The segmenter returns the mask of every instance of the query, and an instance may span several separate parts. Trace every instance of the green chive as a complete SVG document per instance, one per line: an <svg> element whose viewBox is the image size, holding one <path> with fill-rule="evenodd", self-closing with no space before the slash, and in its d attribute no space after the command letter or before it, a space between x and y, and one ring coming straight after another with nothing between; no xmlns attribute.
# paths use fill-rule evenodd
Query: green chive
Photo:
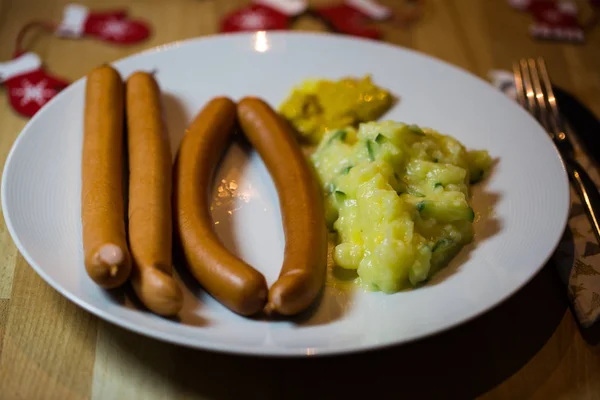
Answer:
<svg viewBox="0 0 600 400"><path fill-rule="evenodd" d="M369 157L371 161L374 161L375 159L373 150L372 146L372 142L369 140L367 140L366 145Z"/></svg>
<svg viewBox="0 0 600 400"><path fill-rule="evenodd" d="M413 124L414 125L409 125L408 128L411 132L418 135L423 136L425 135L424 131L418 126Z"/></svg>
<svg viewBox="0 0 600 400"><path fill-rule="evenodd" d="M425 197L425 195L419 192L409 188L407 191L408 191L408 193L416 197Z"/></svg>
<svg viewBox="0 0 600 400"><path fill-rule="evenodd" d="M331 136L327 143L330 144L335 140L337 140L344 141L347 135L347 132L344 130L340 130Z"/></svg>

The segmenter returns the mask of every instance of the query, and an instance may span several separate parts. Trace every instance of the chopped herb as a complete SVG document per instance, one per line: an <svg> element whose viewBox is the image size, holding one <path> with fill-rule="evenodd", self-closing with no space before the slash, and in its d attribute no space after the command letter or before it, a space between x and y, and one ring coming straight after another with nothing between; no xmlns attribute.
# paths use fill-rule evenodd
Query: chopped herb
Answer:
<svg viewBox="0 0 600 400"><path fill-rule="evenodd" d="M327 143L330 144L335 140L337 140L344 141L347 135L347 132L344 130L338 130L336 133L331 136Z"/></svg>
<svg viewBox="0 0 600 400"><path fill-rule="evenodd" d="M369 140L367 140L366 145L369 157L370 160L373 161L375 160L373 148L372 146L372 142Z"/></svg>
<svg viewBox="0 0 600 400"><path fill-rule="evenodd" d="M417 203L416 207L417 211L421 212L424 208L426 204L425 205L425 201L419 201L421 202Z"/></svg>
<svg viewBox="0 0 600 400"><path fill-rule="evenodd" d="M437 158L433 158L433 162L436 163L440 162L439 161L439 159Z"/></svg>
<svg viewBox="0 0 600 400"><path fill-rule="evenodd" d="M345 192L337 190L335 190L334 195L335 199L340 202L345 200L346 196Z"/></svg>
<svg viewBox="0 0 600 400"><path fill-rule="evenodd" d="M453 242L452 240L445 238L441 238L441 239L437 241L435 245L433 247L432 252L435 252L437 249L445 247L448 245L452 244Z"/></svg>
<svg viewBox="0 0 600 400"><path fill-rule="evenodd" d="M435 183L434 188L443 187L443 184L438 182L439 183Z"/></svg>
<svg viewBox="0 0 600 400"><path fill-rule="evenodd" d="M375 139L376 142L379 143L383 143L385 141L386 137L380 133L378 133Z"/></svg>
<svg viewBox="0 0 600 400"><path fill-rule="evenodd" d="M354 166L348 166L344 168L341 172L342 175L347 175L349 172L353 167Z"/></svg>
<svg viewBox="0 0 600 400"><path fill-rule="evenodd" d="M416 197L425 197L425 195L419 192L412 189L407 189L408 193Z"/></svg>
<svg viewBox="0 0 600 400"><path fill-rule="evenodd" d="M419 127L416 125L409 125L408 128L411 132L418 135L423 136L425 135L424 131Z"/></svg>

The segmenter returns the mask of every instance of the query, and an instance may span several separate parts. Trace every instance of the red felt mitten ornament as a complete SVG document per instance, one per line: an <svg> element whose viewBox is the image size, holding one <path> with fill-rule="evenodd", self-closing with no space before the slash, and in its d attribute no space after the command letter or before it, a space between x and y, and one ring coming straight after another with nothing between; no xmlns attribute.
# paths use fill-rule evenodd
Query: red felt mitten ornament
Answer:
<svg viewBox="0 0 600 400"><path fill-rule="evenodd" d="M11 61L0 63L0 81L6 89L9 99L11 105L15 111L24 116L29 117L33 116L36 112L65 87L69 85L69 82L51 75L43 68L40 58L35 53L27 52L18 55Z"/></svg>
<svg viewBox="0 0 600 400"><path fill-rule="evenodd" d="M254 0L252 4L228 15L222 20L221 27L222 32L262 31L273 30L284 30L289 29L292 19L306 11L307 5L305 0Z"/></svg>
<svg viewBox="0 0 600 400"><path fill-rule="evenodd" d="M572 42L584 42L584 31L577 17L578 12L575 4L570 2L545 0L508 0L513 7L521 10L530 12L535 20L530 27L530 32L532 36L539 39L552 40L556 40Z"/></svg>
<svg viewBox="0 0 600 400"><path fill-rule="evenodd" d="M150 30L149 26L145 21L133 20L128 17L126 10L116 10L96 12L97 11L90 11L87 7L76 4L70 4L65 7L62 20L55 33L60 37L79 38L85 36L90 36L114 44L119 44L123 45L137 43L146 39L150 34Z"/></svg>
<svg viewBox="0 0 600 400"><path fill-rule="evenodd" d="M375 39L379 39L382 35L379 30L368 26L368 22L372 21L385 20L392 16L392 11L388 8L372 0L346 0L342 3L337 5L314 8L314 13L320 17L331 27L333 31L344 34Z"/></svg>

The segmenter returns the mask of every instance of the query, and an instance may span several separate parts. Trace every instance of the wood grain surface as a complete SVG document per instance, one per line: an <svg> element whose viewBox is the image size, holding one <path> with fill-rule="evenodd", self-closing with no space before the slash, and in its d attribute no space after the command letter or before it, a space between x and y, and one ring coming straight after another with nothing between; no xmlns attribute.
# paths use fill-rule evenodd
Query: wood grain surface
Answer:
<svg viewBox="0 0 600 400"><path fill-rule="evenodd" d="M301 360L269 359L224 355L192 350L148 339L106 323L79 308L49 287L29 266L18 253L2 220L0 224L0 399L246 399L369 398L600 399L600 357L598 329L580 331L566 302L565 290L551 264L518 293L492 311L451 331L405 346L352 356ZM516 58L543 55L549 64L554 82L572 93L600 116L600 28L590 32L585 45L562 44L533 41L527 33L530 16L508 8L505 0L427 0L424 17L408 30L381 23L388 42L425 52L486 78L489 69L508 69ZM50 71L74 81L97 65L118 59L141 50L177 40L216 33L220 16L248 2L241 0L98 0L80 2L95 10L128 6L131 16L150 20L154 33L148 42L128 47L112 46L94 39L62 40L41 32L33 32L26 37L25 47L39 54ZM0 60L11 59L18 30L29 20L41 18L59 21L67 1L49 0L0 0ZM11 145L27 121L10 110L5 89L0 92L0 159L3 165ZM306 17L297 22L295 30L324 30L317 20ZM585 1L577 2L587 14ZM391 5L401 2L390 0L381 2ZM312 4L332 3L324 0Z"/></svg>

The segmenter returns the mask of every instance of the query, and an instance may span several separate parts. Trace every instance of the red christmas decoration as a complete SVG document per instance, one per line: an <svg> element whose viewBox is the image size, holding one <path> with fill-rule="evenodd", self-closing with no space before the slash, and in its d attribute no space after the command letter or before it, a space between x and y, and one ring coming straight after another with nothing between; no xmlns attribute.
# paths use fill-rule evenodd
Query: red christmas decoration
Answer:
<svg viewBox="0 0 600 400"><path fill-rule="evenodd" d="M341 4L317 8L313 11L328 23L333 31L345 34L375 39L379 39L382 34L378 29L368 27L368 22L375 20L384 20L390 18L392 14L391 10L371 0L347 0Z"/></svg>
<svg viewBox="0 0 600 400"><path fill-rule="evenodd" d="M147 38L151 31L145 22L129 19L125 10L116 10L97 12L92 12L86 7L75 4L68 4L64 11L63 19L59 25L44 21L33 21L24 26L17 36L14 59L0 64L0 83L6 88L10 103L16 112L27 117L31 117L51 99L71 83L67 81L54 76L46 71L38 55L25 51L21 47L21 43L26 33L32 28L40 28L62 37L77 38L84 36L91 36L101 40L115 44L127 44L136 43Z"/></svg>
<svg viewBox="0 0 600 400"><path fill-rule="evenodd" d="M221 26L221 32L283 30L290 29L296 18L306 13L321 19L330 30L339 33L376 39L381 38L382 34L379 30L368 25L372 21L391 20L395 26L406 27L421 16L424 0L403 0L403 7L402 12L395 12L373 0L346 0L338 4L308 9L306 0L254 0L250 5L226 15L222 21Z"/></svg>
<svg viewBox="0 0 600 400"><path fill-rule="evenodd" d="M31 117L43 106L59 92L69 85L69 82L51 75L45 70L38 55L28 52L16 56L13 60L6 62L0 64L0 81L7 90L10 103L14 110L25 117Z"/></svg>
<svg viewBox="0 0 600 400"><path fill-rule="evenodd" d="M549 0L509 0L509 3L515 8L529 12L533 15L534 21L530 27L530 33L534 38L549 40L559 40L573 42L584 42L584 30L577 17L578 13L577 7L574 3L562 1L557 2Z"/></svg>
<svg viewBox="0 0 600 400"><path fill-rule="evenodd" d="M130 44L137 43L149 37L150 33L149 25L143 21L130 19L125 10L96 11L90 11L87 7L76 4L70 4L65 7L63 15L63 19L56 30L56 34L61 37L76 38L87 36L91 36L101 40L115 44Z"/></svg>
<svg viewBox="0 0 600 400"><path fill-rule="evenodd" d="M307 5L305 0L255 0L251 5L236 11L228 15L222 20L221 32L259 31L274 30L284 30L289 28L292 18L303 13L306 9Z"/></svg>
<svg viewBox="0 0 600 400"><path fill-rule="evenodd" d="M221 31L226 32L254 31L271 30L280 30L287 29L289 24L289 18L285 15L269 7L255 4L237 11L231 14L223 20Z"/></svg>

